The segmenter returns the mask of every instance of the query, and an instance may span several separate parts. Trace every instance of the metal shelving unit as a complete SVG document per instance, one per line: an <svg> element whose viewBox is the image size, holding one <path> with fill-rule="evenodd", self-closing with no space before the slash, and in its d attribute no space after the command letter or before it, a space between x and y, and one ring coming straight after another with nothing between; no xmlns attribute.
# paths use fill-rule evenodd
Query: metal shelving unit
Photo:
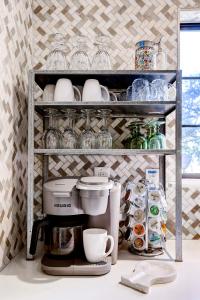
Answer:
<svg viewBox="0 0 200 300"><path fill-rule="evenodd" d="M181 71L174 70L162 71L137 71L129 70L127 71L59 71L30 71L29 76L29 91L28 114L28 194L27 217L27 259L31 259L29 252L30 241L33 221L34 180L34 155L42 155L43 159L43 179L45 182L48 178L48 160L51 155L128 155L149 155L158 156L160 171L160 179L165 187L165 159L167 155L174 155L176 158L176 199L175 203L176 207L176 252L175 257L176 261L182 261L182 204L181 165ZM61 149L34 149L34 115L36 111L43 117L45 113L45 109L51 107L55 108L62 113L62 109L67 107L79 109L90 108L100 109L107 108L111 108L113 117L134 117L136 116L164 118L172 112L176 111L176 147L172 150L151 150L129 149ZM127 101L109 102L39 102L34 100L34 85L37 83L42 90L46 84L55 84L59 78L67 78L71 79L74 85L82 86L87 78L95 78L114 92L119 92L125 89L131 84L133 80L140 77L150 80L157 78L161 78L166 80L171 83L176 82L176 101L140 101L129 102ZM46 124L45 118L43 118L44 128L47 128L48 124Z"/></svg>

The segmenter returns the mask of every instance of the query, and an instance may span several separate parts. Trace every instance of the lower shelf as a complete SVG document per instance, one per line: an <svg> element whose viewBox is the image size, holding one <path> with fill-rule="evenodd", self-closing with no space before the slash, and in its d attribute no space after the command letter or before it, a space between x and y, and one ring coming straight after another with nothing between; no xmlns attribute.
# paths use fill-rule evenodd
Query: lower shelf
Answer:
<svg viewBox="0 0 200 300"><path fill-rule="evenodd" d="M158 150L152 150L132 149L35 149L34 152L35 154L46 155L118 155L116 156L125 155L129 155L127 156L136 155L158 155L162 156L167 155L174 155L176 154L176 150L164 150L166 149Z"/></svg>

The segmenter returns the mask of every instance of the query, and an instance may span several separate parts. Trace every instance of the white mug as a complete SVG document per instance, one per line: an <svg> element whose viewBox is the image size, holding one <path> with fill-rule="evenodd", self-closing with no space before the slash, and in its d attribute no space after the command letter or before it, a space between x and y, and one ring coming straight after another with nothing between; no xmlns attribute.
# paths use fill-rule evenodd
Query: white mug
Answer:
<svg viewBox="0 0 200 300"><path fill-rule="evenodd" d="M54 101L54 95L55 89L55 85L51 84L49 84L45 86L43 93L42 99L44 102L53 101Z"/></svg>
<svg viewBox="0 0 200 300"><path fill-rule="evenodd" d="M110 97L108 89L104 86L100 85L98 80L94 79L90 79L86 80L83 88L82 99L82 101L88 102L91 101L110 101Z"/></svg>
<svg viewBox="0 0 200 300"><path fill-rule="evenodd" d="M81 99L81 95L79 89L75 86L73 86L71 80L66 78L62 78L57 81L54 94L54 101L67 102L80 101ZM75 93L77 94L75 97Z"/></svg>
<svg viewBox="0 0 200 300"><path fill-rule="evenodd" d="M87 260L92 263L99 262L103 260L113 251L114 245L114 240L112 236L111 235L107 235L107 231L104 229L95 228L91 228L83 231L83 242L85 254ZM110 249L106 252L107 240L110 240Z"/></svg>

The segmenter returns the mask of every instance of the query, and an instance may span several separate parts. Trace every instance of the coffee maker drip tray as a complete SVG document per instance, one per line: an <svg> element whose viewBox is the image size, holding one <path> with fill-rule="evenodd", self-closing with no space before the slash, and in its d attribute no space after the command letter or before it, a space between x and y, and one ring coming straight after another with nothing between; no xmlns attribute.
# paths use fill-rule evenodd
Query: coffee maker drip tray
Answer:
<svg viewBox="0 0 200 300"><path fill-rule="evenodd" d="M106 260L96 263L88 263L84 257L76 258L71 257L73 258L67 257L69 258L56 257L45 254L42 259L41 265L44 272L50 275L56 275L61 276L65 275L76 276L94 276L103 275L111 271L111 258L107 258Z"/></svg>

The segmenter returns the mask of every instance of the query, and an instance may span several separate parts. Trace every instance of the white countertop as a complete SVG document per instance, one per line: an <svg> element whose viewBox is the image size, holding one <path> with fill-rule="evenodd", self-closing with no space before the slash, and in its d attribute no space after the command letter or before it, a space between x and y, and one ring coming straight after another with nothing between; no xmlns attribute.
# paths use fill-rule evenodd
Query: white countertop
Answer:
<svg viewBox="0 0 200 300"><path fill-rule="evenodd" d="M112 266L111 272L106 275L98 277L64 277L48 276L41 272L40 267L40 260L30 261L26 261L24 253L19 254L0 274L0 299L5 300L53 300L57 299L76 300L105 300L109 299L116 300L143 299L147 300L151 299L156 300L160 299L165 300L200 300L200 240L196 241L183 241L184 258L184 262L180 263L171 262L177 268L177 278L175 282L167 284L153 286L148 295L140 293L132 289L119 284L121 275L131 272L139 258L122 250L119 255L119 259L116 265ZM168 243L168 249L173 248L173 240Z"/></svg>

